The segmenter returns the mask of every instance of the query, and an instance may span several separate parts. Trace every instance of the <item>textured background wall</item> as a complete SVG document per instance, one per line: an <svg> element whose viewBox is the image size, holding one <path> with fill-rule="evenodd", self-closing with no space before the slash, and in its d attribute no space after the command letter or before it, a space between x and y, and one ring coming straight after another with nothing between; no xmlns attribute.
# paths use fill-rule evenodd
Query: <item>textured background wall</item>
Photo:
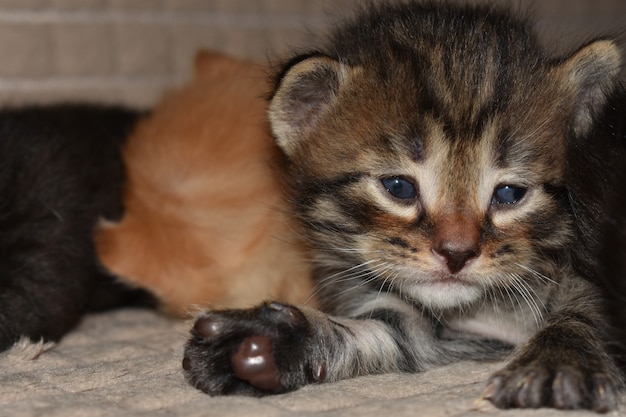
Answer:
<svg viewBox="0 0 626 417"><path fill-rule="evenodd" d="M305 44L313 33L319 33L338 16L347 13L359 4L357 0L44 0L0 0L0 103L41 102L55 100L92 100L120 102L147 107L157 99L164 89L187 79L195 51L200 48L211 48L262 61L283 54L290 48ZM550 33L548 46L559 49L586 39L592 34L626 30L626 0L542 0L534 2L539 30ZM527 9L531 0L515 0L521 9Z"/></svg>

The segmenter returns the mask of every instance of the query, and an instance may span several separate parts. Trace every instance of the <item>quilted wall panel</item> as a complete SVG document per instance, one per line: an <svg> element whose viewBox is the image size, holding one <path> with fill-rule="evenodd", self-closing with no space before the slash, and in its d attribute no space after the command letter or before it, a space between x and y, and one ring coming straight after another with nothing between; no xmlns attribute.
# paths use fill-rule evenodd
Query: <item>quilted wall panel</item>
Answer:
<svg viewBox="0 0 626 417"><path fill-rule="evenodd" d="M137 106L149 106L156 101L164 89L182 82L188 77L195 52L202 48L210 48L261 61L266 61L285 54L288 50L310 43L311 33L321 33L339 16L347 14L359 4L358 0L143 0L0 0L0 104L80 100L119 102ZM626 0L545 0L532 5L538 18L538 28L551 40L549 46L566 50L569 45L586 40L593 34L611 32L619 28L626 29ZM520 8L525 10L533 3L529 0L519 0Z"/></svg>

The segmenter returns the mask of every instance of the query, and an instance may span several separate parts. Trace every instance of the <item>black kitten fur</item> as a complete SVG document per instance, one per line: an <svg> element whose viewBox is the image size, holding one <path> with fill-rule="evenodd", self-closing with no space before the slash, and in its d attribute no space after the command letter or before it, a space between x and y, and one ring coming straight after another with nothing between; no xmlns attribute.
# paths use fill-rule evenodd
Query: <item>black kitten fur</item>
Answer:
<svg viewBox="0 0 626 417"><path fill-rule="evenodd" d="M614 92L589 137L577 138L569 142L568 157L568 169L570 185L570 197L573 210L577 218L576 242L573 253L577 268L588 278L600 286L604 293L608 315L613 321L616 343L613 347L622 367L626 369L626 259L624 255L626 243L626 91L623 87Z"/></svg>
<svg viewBox="0 0 626 417"><path fill-rule="evenodd" d="M119 149L140 115L136 112L120 108L76 105L61 105L48 107L35 107L0 111L0 266L0 350L6 349L23 336L33 339L57 340L73 326L86 311L103 309L122 301L151 302L141 291L129 291L106 274L97 262L92 235L93 229L100 217L117 219L123 212L121 196L124 177L124 168Z"/></svg>

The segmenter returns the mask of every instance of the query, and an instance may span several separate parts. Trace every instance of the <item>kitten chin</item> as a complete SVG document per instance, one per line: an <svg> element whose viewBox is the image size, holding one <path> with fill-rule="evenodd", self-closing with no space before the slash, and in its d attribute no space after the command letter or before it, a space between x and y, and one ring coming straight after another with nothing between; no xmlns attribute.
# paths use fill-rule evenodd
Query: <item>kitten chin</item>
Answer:
<svg viewBox="0 0 626 417"><path fill-rule="evenodd" d="M395 279L405 295L416 303L434 311L440 311L461 309L472 304L484 296L484 288L474 279L475 275L462 273L453 275L446 271L437 269L431 272L415 271L406 267L397 267L398 274Z"/></svg>
<svg viewBox="0 0 626 417"><path fill-rule="evenodd" d="M435 311L440 310L464 308L463 306L470 305L481 298L484 294L484 290L477 286L468 284L454 279L442 279L431 282L416 284L410 286L406 286L405 290L408 296L427 308Z"/></svg>

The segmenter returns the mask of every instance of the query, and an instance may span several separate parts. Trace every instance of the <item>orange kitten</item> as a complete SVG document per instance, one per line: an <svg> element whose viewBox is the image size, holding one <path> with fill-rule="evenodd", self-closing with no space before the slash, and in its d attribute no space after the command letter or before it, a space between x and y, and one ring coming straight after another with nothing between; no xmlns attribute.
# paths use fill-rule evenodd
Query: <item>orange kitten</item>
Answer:
<svg viewBox="0 0 626 417"><path fill-rule="evenodd" d="M270 163L275 151L265 117L267 104L262 97L268 88L263 67L215 53L203 52L197 57L194 81L178 91L170 93L151 114L142 121L129 139L124 151L127 174L124 199L125 215L118 224L103 222L96 233L97 250L104 265L125 282L151 291L159 298L166 311L178 315L187 315L194 306L227 307L247 307L265 299L277 299L293 303L304 302L311 292L308 267L302 248L294 240L289 217L284 213L279 184L271 173Z"/></svg>

